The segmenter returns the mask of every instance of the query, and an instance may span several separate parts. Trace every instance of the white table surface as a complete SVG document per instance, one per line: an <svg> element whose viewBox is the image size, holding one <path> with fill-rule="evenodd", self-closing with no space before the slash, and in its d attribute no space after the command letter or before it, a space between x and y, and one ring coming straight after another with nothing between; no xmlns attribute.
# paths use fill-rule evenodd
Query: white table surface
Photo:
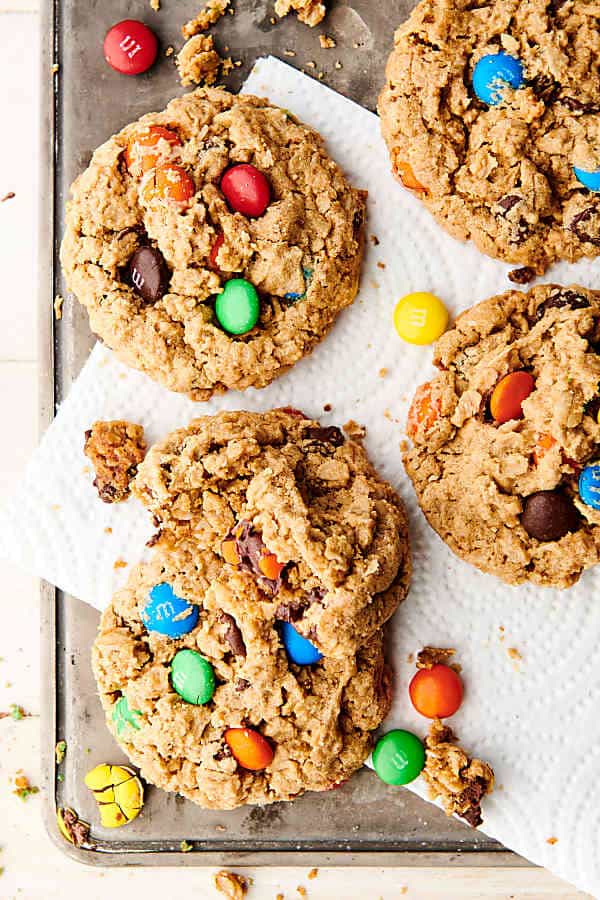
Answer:
<svg viewBox="0 0 600 900"><path fill-rule="evenodd" d="M22 801L12 794L15 771L23 769L34 785L40 782L39 691L38 581L4 565L2 573L2 618L0 626L0 711L15 702L34 715L17 723L10 718L0 720L0 893L0 898L87 898L123 898L133 890L149 899L169 896L209 898L218 896L212 884L213 869L175 869L92 870L65 857L48 839L41 820L41 794ZM38 162L38 56L39 4L36 0L0 0L0 120L4 125L0 148L0 198L14 190L16 197L0 204L0 391L3 407L3 440L0 444L0 503L9 494L37 440L36 295L37 170ZM279 891L287 898L299 898L297 886L305 887L309 900L372 900L405 896L427 900L438 898L553 898L561 900L584 896L541 869L433 869L429 868L379 869L320 869L315 880L307 880L308 868L237 869L254 880L248 900L274 898ZM124 3L124 17L146 9L146 0ZM164 0L161 15L167 15L177 0Z"/></svg>

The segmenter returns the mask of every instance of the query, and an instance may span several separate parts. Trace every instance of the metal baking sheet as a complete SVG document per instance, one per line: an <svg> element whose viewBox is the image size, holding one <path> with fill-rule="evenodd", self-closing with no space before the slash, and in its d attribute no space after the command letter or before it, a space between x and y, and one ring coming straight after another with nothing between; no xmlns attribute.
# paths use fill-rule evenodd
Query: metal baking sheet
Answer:
<svg viewBox="0 0 600 900"><path fill-rule="evenodd" d="M204 811L180 797L149 787L143 814L125 829L114 832L99 828L96 804L82 782L85 772L100 761L125 761L105 725L90 666L90 649L98 622L98 613L80 601L43 584L44 720L44 766L47 790L46 817L49 832L65 852L92 865L157 864L196 865L219 864L500 865L524 862L484 835L450 818L405 790L388 788L366 769L337 791L306 795L295 802L223 812ZM93 344L85 313L77 303L66 303L62 320L55 324L52 313L53 296L64 291L57 257L69 184L87 164L94 148L118 129L148 111L162 108L171 97L181 92L172 60L163 54L167 46L181 46L179 27L201 7L202 0L163 0L161 13L153 13L147 0L45 0L43 16L43 120L41 280L41 424L46 427L81 368ZM374 110L394 29L414 5L410 0L333 2L323 28L310 30L291 16L273 26L273 0L236 0L234 16L226 15L214 30L219 47L244 63L228 79L228 87L238 89L257 57L270 53L301 69L314 59L316 67L307 67L308 74L323 72L324 83ZM138 17L152 26L161 41L160 59L150 73L133 79L112 72L102 58L102 39L109 26L126 17ZM96 850L75 850L57 835L55 806L70 806L92 824ZM61 738L69 745L59 782L54 761L54 745ZM317 39L320 32L336 35L337 48L322 50ZM195 851L183 854L179 846L183 839L193 843ZM52 75L52 64L59 64L58 74Z"/></svg>

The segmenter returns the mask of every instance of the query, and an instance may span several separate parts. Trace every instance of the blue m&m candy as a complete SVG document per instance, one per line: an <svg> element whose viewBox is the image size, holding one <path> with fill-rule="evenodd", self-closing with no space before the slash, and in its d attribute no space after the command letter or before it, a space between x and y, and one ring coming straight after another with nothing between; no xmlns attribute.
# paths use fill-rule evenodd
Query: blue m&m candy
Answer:
<svg viewBox="0 0 600 900"><path fill-rule="evenodd" d="M593 171L587 171L577 167L574 167L574 171L575 175L580 182L582 184L591 191L596 192L600 192L600 169Z"/></svg>
<svg viewBox="0 0 600 900"><path fill-rule="evenodd" d="M177 596L169 583L160 583L152 588L149 595L150 601L141 612L141 618L147 629L171 638L178 638L189 633L196 626L199 616L199 607Z"/></svg>
<svg viewBox="0 0 600 900"><path fill-rule="evenodd" d="M323 658L323 654L308 640L301 635L290 623L281 622L281 636L289 660L298 665L309 665L317 663Z"/></svg>
<svg viewBox="0 0 600 900"><path fill-rule="evenodd" d="M600 510L600 462L595 462L586 466L580 474L579 483L579 495L584 504L596 510Z"/></svg>
<svg viewBox="0 0 600 900"><path fill-rule="evenodd" d="M524 83L524 76L523 65L519 59L503 52L483 56L475 66L472 82L474 90L479 100L491 106L499 104L504 98L508 88L519 89Z"/></svg>

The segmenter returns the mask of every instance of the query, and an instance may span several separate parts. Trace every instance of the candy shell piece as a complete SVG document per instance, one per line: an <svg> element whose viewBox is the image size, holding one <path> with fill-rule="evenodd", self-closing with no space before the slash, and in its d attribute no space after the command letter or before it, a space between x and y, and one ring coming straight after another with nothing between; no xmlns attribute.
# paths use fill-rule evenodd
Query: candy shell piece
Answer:
<svg viewBox="0 0 600 900"><path fill-rule="evenodd" d="M131 710L128 703L127 697L123 694L114 705L111 717L113 723L118 737L122 738L129 728L136 730L140 730L141 726L137 720L143 716L140 710Z"/></svg>
<svg viewBox="0 0 600 900"><path fill-rule="evenodd" d="M260 301L256 290L252 284L244 279L236 278L227 282L222 293L217 296L215 303L215 313L218 321L224 330L231 334L242 335L252 330L258 321L260 313Z"/></svg>
<svg viewBox="0 0 600 900"><path fill-rule="evenodd" d="M158 51L158 44L156 36L150 28L138 20L127 19L116 24L107 32L104 42L104 53L107 63L117 72L131 76L140 74L148 70L155 62Z"/></svg>
<svg viewBox="0 0 600 900"><path fill-rule="evenodd" d="M205 705L211 700L215 692L215 679L213 666L200 654L192 649L185 649L177 652L171 664L171 680L174 690L188 703L195 705Z"/></svg>
<svg viewBox="0 0 600 900"><path fill-rule="evenodd" d="M196 627L199 617L199 607L180 597L175 594L171 585L164 582L153 587L149 594L150 600L141 612L140 616L148 631L155 632L174 639L179 638L189 633Z"/></svg>
<svg viewBox="0 0 600 900"><path fill-rule="evenodd" d="M398 729L389 732L378 740L372 755L373 765L376 773L381 780L390 785L405 785L416 779L424 767L425 763L425 752L422 742L413 734L404 730Z"/></svg>
<svg viewBox="0 0 600 900"><path fill-rule="evenodd" d="M429 668L420 669L411 680L409 687L409 693L411 701L416 710L422 715L432 719L448 717L454 715L461 705L463 697L463 686L461 678L455 670L445 664L439 663Z"/></svg>
<svg viewBox="0 0 600 900"><path fill-rule="evenodd" d="M105 764L100 764L87 773L84 780L87 787L92 791L99 806L102 826L109 828L121 827L137 817L143 805L143 785L133 769L124 766Z"/></svg>
<svg viewBox="0 0 600 900"><path fill-rule="evenodd" d="M523 418L522 402L535 390L535 380L531 374L525 371L520 370L510 373L500 380L494 389L490 401L490 412L495 421L499 424L503 424L509 421Z"/></svg>
<svg viewBox="0 0 600 900"><path fill-rule="evenodd" d="M230 166L221 179L221 189L231 209L249 217L260 217L265 211L270 202L271 195L269 182L264 174L251 164L244 163Z"/></svg>
<svg viewBox="0 0 600 900"><path fill-rule="evenodd" d="M394 313L394 325L399 336L406 342L417 345L426 345L435 342L444 332L447 326L449 317L445 306L437 296L427 292L416 292L407 295L400 300L396 306Z"/></svg>
<svg viewBox="0 0 600 900"><path fill-rule="evenodd" d="M225 733L224 738L239 765L251 771L259 771L268 767L273 760L274 752L269 742L258 732L250 728L230 728Z"/></svg>
<svg viewBox="0 0 600 900"><path fill-rule="evenodd" d="M574 171L575 175L580 182L580 183L593 192L600 192L600 169L593 171L587 171L577 167L574 167Z"/></svg>
<svg viewBox="0 0 600 900"><path fill-rule="evenodd" d="M323 658L323 654L307 639L301 635L289 622L281 622L281 635L285 650L289 660L296 665L311 665L317 663Z"/></svg>
<svg viewBox="0 0 600 900"><path fill-rule="evenodd" d="M523 66L520 60L504 52L489 54L479 60L474 69L472 82L475 93L480 101L491 106L501 103L510 88L517 89L523 86L525 80Z"/></svg>
<svg viewBox="0 0 600 900"><path fill-rule="evenodd" d="M584 504L596 510L600 510L600 460L587 465L580 474L579 481L579 491L580 497Z"/></svg>

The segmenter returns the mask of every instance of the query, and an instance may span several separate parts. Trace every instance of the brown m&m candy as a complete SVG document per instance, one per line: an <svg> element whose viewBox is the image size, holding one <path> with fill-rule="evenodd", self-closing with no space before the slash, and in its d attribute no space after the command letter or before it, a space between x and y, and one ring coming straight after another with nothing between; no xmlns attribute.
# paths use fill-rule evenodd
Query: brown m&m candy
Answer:
<svg viewBox="0 0 600 900"><path fill-rule="evenodd" d="M170 276L164 259L161 252L156 248L145 246L137 249L129 261L128 266L128 279L135 292L148 304L156 303L167 292Z"/></svg>
<svg viewBox="0 0 600 900"><path fill-rule="evenodd" d="M525 498L521 518L521 524L530 536L542 542L558 541L568 533L577 531L580 525L579 513L570 499L560 490L537 492Z"/></svg>

